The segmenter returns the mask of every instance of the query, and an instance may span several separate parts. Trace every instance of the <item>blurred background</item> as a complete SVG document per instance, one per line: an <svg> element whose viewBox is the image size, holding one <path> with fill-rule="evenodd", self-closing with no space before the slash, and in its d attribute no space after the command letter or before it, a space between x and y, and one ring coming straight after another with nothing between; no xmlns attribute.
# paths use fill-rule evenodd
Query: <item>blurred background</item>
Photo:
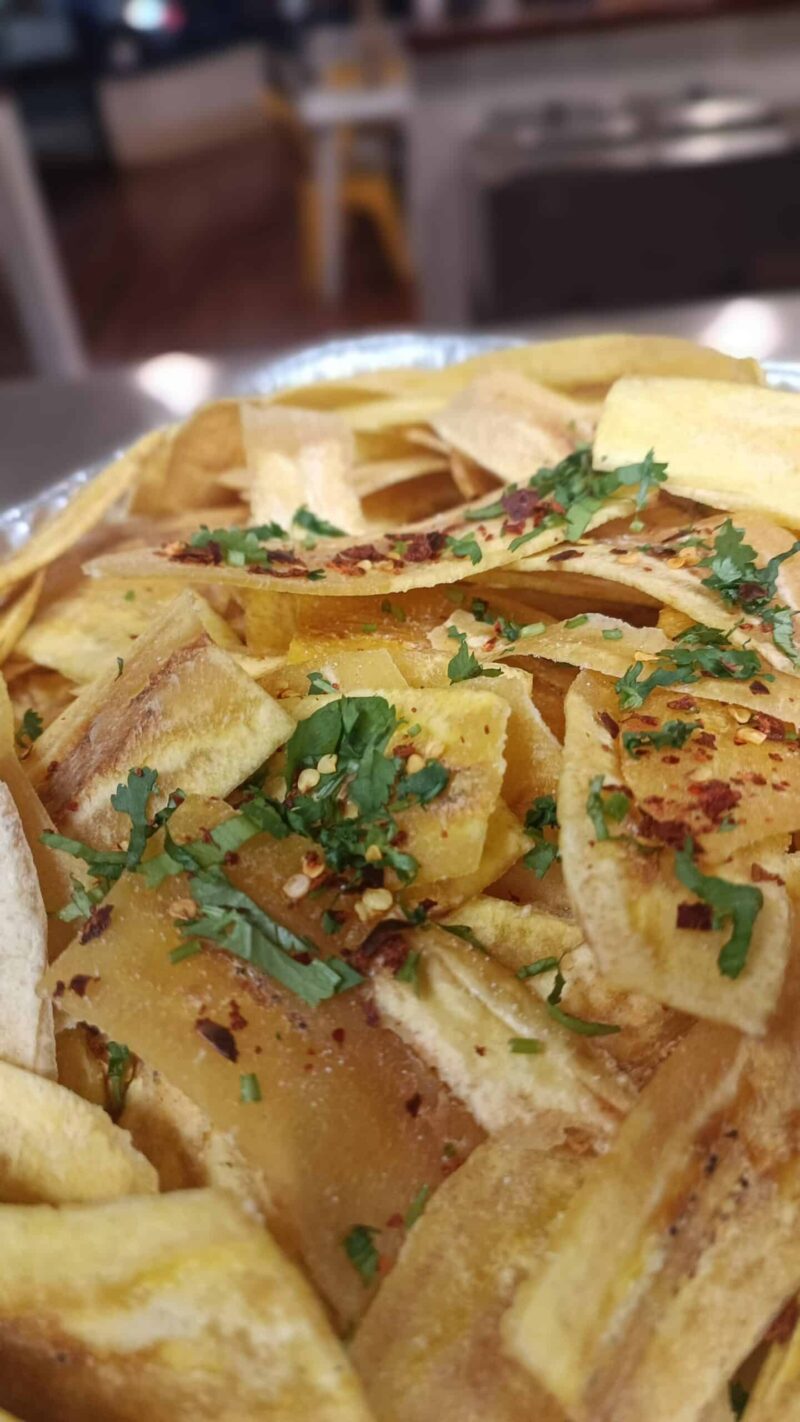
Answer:
<svg viewBox="0 0 800 1422"><path fill-rule="evenodd" d="M740 354L800 356L800 4L797 0L0 0L0 460L45 439L36 414L45 384L61 422L60 467L237 381L250 380L275 352L334 335L415 326L555 332L613 326L679 331Z"/></svg>

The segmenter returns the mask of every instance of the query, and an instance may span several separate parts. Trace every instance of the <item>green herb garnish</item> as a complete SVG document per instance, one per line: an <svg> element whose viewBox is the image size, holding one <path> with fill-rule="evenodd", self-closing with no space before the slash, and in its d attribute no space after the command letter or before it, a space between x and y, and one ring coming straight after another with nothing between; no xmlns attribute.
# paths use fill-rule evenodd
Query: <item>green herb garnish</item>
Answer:
<svg viewBox="0 0 800 1422"><path fill-rule="evenodd" d="M485 667L469 649L466 634L458 629L453 625L449 625L447 636L459 643L459 648L448 664L448 676L451 684L480 677L494 678L502 674L502 669L495 667Z"/></svg>
<svg viewBox="0 0 800 1422"><path fill-rule="evenodd" d="M612 838L608 825L620 823L628 814L631 802L628 794L614 787L604 787L604 775L596 775L591 781L586 803L586 809L594 827L595 833L598 841L604 841Z"/></svg>
<svg viewBox="0 0 800 1422"><path fill-rule="evenodd" d="M760 658L755 651L733 647L726 632L699 624L694 624L677 635L672 646L663 649L657 654L654 671L643 677L644 664L637 660L614 685L623 710L638 709L654 689L679 684L691 684L705 677L739 681L748 680L762 673Z"/></svg>
<svg viewBox="0 0 800 1422"><path fill-rule="evenodd" d="M110 1040L107 1044L107 1080L109 1100L112 1114L117 1116L122 1110L135 1063L135 1059L127 1046Z"/></svg>
<svg viewBox="0 0 800 1422"><path fill-rule="evenodd" d="M511 1038L508 1043L509 1049L512 1054L540 1054L544 1052L546 1044L539 1039L529 1038Z"/></svg>
<svg viewBox="0 0 800 1422"><path fill-rule="evenodd" d="M313 671L308 674L309 690L309 695L313 695L336 694L337 688L318 671Z"/></svg>
<svg viewBox="0 0 800 1422"><path fill-rule="evenodd" d="M256 1073L248 1073L240 1075L240 1101L244 1104L260 1103L262 1099L262 1095L259 1081Z"/></svg>
<svg viewBox="0 0 800 1422"><path fill-rule="evenodd" d="M756 919L763 905L763 893L757 886L729 882L723 879L703 874L694 862L694 845L692 839L687 836L683 849L675 853L675 872L680 882L703 902L709 905L713 912L713 928L718 929L729 923L732 933L718 955L718 967L724 976L735 979L740 975L746 964Z"/></svg>
<svg viewBox="0 0 800 1422"><path fill-rule="evenodd" d="M482 561L483 555L474 534L470 533L457 538L448 535L446 539L446 545L454 557L461 558L468 558L474 566Z"/></svg>
<svg viewBox="0 0 800 1422"><path fill-rule="evenodd" d="M42 735L43 729L42 717L32 708L27 708L15 736L16 743L23 748L29 746Z"/></svg>
<svg viewBox="0 0 800 1422"><path fill-rule="evenodd" d="M301 506L294 514L292 520L293 525L298 526L312 534L321 537L338 537L347 536L345 531L338 528L323 518L316 515L305 506Z"/></svg>
<svg viewBox="0 0 800 1422"><path fill-rule="evenodd" d="M189 547L211 548L217 552L221 560L232 566L267 566L270 560L270 551L262 546L265 541L288 538L288 533L275 522L247 528L219 528L211 530L204 524L189 540Z"/></svg>
<svg viewBox="0 0 800 1422"><path fill-rule="evenodd" d="M365 1287L370 1286L377 1276L380 1264L380 1257L373 1241L379 1230L375 1227L364 1225L355 1225L342 1242L348 1258L361 1277Z"/></svg>
<svg viewBox="0 0 800 1422"><path fill-rule="evenodd" d="M424 1184L417 1193L407 1209L404 1219L404 1224L406 1231L410 1230L423 1214L431 1194L430 1185Z"/></svg>
<svg viewBox="0 0 800 1422"><path fill-rule="evenodd" d="M702 727L702 722L698 721L688 722L677 720L666 721L658 730L644 731L623 731L622 736L623 747L630 756L637 756L640 752L650 749L682 748L694 732Z"/></svg>
<svg viewBox="0 0 800 1422"><path fill-rule="evenodd" d="M532 849L523 857L523 864L534 872L538 879L542 879L553 863L558 861L560 857L558 845L558 822L555 796L551 795L537 796L526 815L524 829L534 842ZM547 836L546 830L555 831L554 835Z"/></svg>

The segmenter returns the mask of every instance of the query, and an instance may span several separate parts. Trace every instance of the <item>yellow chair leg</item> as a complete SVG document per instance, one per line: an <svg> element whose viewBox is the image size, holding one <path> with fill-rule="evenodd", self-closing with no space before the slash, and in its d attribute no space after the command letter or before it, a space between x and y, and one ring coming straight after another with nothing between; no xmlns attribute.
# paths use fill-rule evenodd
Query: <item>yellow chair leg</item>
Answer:
<svg viewBox="0 0 800 1422"><path fill-rule="evenodd" d="M346 178L343 187L343 202L346 210L361 212L373 222L388 262L397 279L407 284L413 280L413 271L404 224L399 205L390 181L385 175L377 173L353 174Z"/></svg>

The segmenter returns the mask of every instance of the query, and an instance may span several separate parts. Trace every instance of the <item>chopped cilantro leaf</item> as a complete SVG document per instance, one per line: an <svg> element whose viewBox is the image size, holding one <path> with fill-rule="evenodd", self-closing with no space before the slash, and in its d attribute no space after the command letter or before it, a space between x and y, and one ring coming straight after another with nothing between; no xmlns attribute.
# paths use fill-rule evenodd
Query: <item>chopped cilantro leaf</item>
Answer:
<svg viewBox="0 0 800 1422"><path fill-rule="evenodd" d="M404 1224L406 1231L410 1230L423 1214L429 1199L431 1192L430 1186L425 1184L419 1190L410 1204L406 1212L404 1219Z"/></svg>
<svg viewBox="0 0 800 1422"><path fill-rule="evenodd" d="M129 1048L125 1045L109 1040L107 1044L107 1080L109 1100L112 1114L117 1116L122 1110L135 1061Z"/></svg>
<svg viewBox="0 0 800 1422"><path fill-rule="evenodd" d="M655 688L694 683L705 677L741 681L762 674L760 658L755 651L733 647L726 632L699 624L693 624L677 635L672 646L662 649L656 656L654 668L647 677L642 677L644 664L637 660L615 684L621 708L627 710L639 708Z"/></svg>
<svg viewBox="0 0 800 1422"><path fill-rule="evenodd" d="M612 787L604 787L602 774L591 779L589 792L586 803L586 809L594 827L598 842L610 839L609 823L618 823L624 820L630 808L630 799L626 793Z"/></svg>
<svg viewBox="0 0 800 1422"><path fill-rule="evenodd" d="M309 695L335 694L338 689L318 671L313 671L308 674L309 690Z"/></svg>
<svg viewBox="0 0 800 1422"><path fill-rule="evenodd" d="M732 933L718 955L719 970L724 976L734 979L740 975L746 964L756 918L763 905L763 892L756 886L729 882L723 879L703 874L694 862L694 843L687 837L683 849L675 853L675 871L679 881L702 901L712 907L715 929L730 923Z"/></svg>
<svg viewBox="0 0 800 1422"><path fill-rule="evenodd" d="M470 533L458 538L447 536L446 543L452 554L458 558L469 558L473 565L479 564L482 560L483 555L474 534Z"/></svg>
<svg viewBox="0 0 800 1422"><path fill-rule="evenodd" d="M446 768L438 761L434 759L428 761L422 769L409 775L402 776L396 783L395 790L397 799L395 803L397 809L401 802L415 800L425 805L438 796L447 786L450 776Z"/></svg>
<svg viewBox="0 0 800 1422"><path fill-rule="evenodd" d="M541 1040L532 1038L511 1038L508 1043L509 1049L512 1054L540 1054L544 1052L546 1048L546 1044Z"/></svg>
<svg viewBox="0 0 800 1422"><path fill-rule="evenodd" d="M118 680L122 675L124 668L124 660L121 656L117 656L116 661L118 670L115 680Z"/></svg>
<svg viewBox="0 0 800 1422"><path fill-rule="evenodd" d="M459 648L448 664L448 676L451 684L483 676L491 678L496 677L502 674L502 668L484 667L469 649L466 634L451 624L448 628L448 637L459 643Z"/></svg>
<svg viewBox="0 0 800 1422"><path fill-rule="evenodd" d="M277 523L271 522L264 525L246 528L218 528L211 531L205 524L188 540L191 547L215 549L220 559L232 566L260 565L265 567L269 562L269 550L263 547L264 541L288 538L287 534Z"/></svg>
<svg viewBox="0 0 800 1422"><path fill-rule="evenodd" d="M603 638L606 640L621 640L623 636L623 632L621 628L604 628L602 634Z"/></svg>
<svg viewBox="0 0 800 1422"><path fill-rule="evenodd" d="M523 864L534 872L538 879L542 879L553 863L558 861L560 857L557 838L558 826L555 797L551 794L536 798L527 813L525 820L525 831L534 841L533 847L523 858ZM545 832L548 829L556 832L555 837L548 837Z"/></svg>
<svg viewBox="0 0 800 1422"><path fill-rule="evenodd" d="M314 514L305 506L301 506L294 514L292 520L293 525L299 526L308 532L321 537L337 537L346 536L346 532L336 527L326 520Z"/></svg>
<svg viewBox="0 0 800 1422"><path fill-rule="evenodd" d="M262 1095L259 1080L256 1073L240 1074L240 1101L244 1104L260 1103L262 1099Z"/></svg>
<svg viewBox="0 0 800 1422"><path fill-rule="evenodd" d="M678 719L667 721L657 730L636 732L632 731L623 731L622 736L623 747L629 755L634 756L647 749L682 748L694 731L702 727L701 721L684 722Z"/></svg>
<svg viewBox="0 0 800 1422"><path fill-rule="evenodd" d="M361 1277L366 1288L377 1278L380 1262L380 1257L373 1241L379 1230L375 1227L360 1224L353 1227L342 1242L348 1258Z"/></svg>
<svg viewBox="0 0 800 1422"><path fill-rule="evenodd" d="M530 977L540 976L546 972L559 969L560 960L552 956L541 958L519 968L516 973L516 977L521 980L525 980Z"/></svg>
<svg viewBox="0 0 800 1422"><path fill-rule="evenodd" d="M41 836L42 842L52 848L60 850L87 863L97 888L88 892L93 904L99 902L125 870L136 869L140 863L147 841L157 828L147 821L147 804L157 782L157 772L147 768L129 770L127 782L119 785L111 798L112 808L132 819L127 850L96 850L82 842L47 830ZM67 922L78 915L72 910L78 905L74 892L72 900L60 913L68 915Z"/></svg>
<svg viewBox="0 0 800 1422"><path fill-rule="evenodd" d="M455 924L439 923L438 927L444 931L451 934L468 943L483 954L487 954L488 951L470 926L462 924Z"/></svg>
<svg viewBox="0 0 800 1422"><path fill-rule="evenodd" d="M405 960L395 975L397 980L408 983L412 986L418 995L420 990L419 967L422 955L420 950L409 952Z"/></svg>
<svg viewBox="0 0 800 1422"><path fill-rule="evenodd" d="M793 641L793 619L795 615L789 607L774 604L780 567L788 559L800 552L800 540L794 542L790 548L772 557L762 569L755 564L756 550L744 542L744 533L728 517L717 531L712 552L698 564L711 571L702 579L703 585L718 593L725 603L741 607L745 612L753 614L772 627L774 644L795 664L800 664L800 652Z"/></svg>
<svg viewBox="0 0 800 1422"><path fill-rule="evenodd" d="M28 708L24 713L22 720L15 737L17 744L21 746L29 746L40 737L43 731L43 724L42 717L32 708Z"/></svg>
<svg viewBox="0 0 800 1422"><path fill-rule="evenodd" d="M326 934L331 935L338 933L342 925L340 921L333 912L329 910L325 910L322 915L321 922L323 930Z"/></svg>
<svg viewBox="0 0 800 1422"><path fill-rule="evenodd" d="M564 622L565 627L571 629L579 627L586 624L589 620L587 614L580 614Z"/></svg>

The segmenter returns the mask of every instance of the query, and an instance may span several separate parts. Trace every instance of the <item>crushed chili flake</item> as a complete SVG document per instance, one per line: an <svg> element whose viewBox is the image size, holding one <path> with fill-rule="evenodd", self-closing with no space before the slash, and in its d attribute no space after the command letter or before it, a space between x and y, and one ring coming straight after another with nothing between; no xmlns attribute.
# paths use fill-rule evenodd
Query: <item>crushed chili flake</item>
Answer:
<svg viewBox="0 0 800 1422"><path fill-rule="evenodd" d="M750 689L753 694L764 695L770 694L769 689L761 680L754 680L750 685Z"/></svg>
<svg viewBox="0 0 800 1422"><path fill-rule="evenodd" d="M785 1306L772 1322L764 1336L764 1343L774 1343L785 1344L791 1339L800 1316L800 1312L797 1299L793 1297Z"/></svg>
<svg viewBox="0 0 800 1422"><path fill-rule="evenodd" d="M669 754L662 757L662 763L667 764L678 764L680 760L679 756L675 754Z"/></svg>
<svg viewBox="0 0 800 1422"><path fill-rule="evenodd" d="M523 521L532 515L534 511L542 502L542 495L534 488L520 488L513 490L507 490L502 496L500 501L509 519L516 521Z"/></svg>
<svg viewBox="0 0 800 1422"><path fill-rule="evenodd" d="M53 993L53 997L57 999L62 997L66 989L66 986L63 980L58 980Z"/></svg>
<svg viewBox="0 0 800 1422"><path fill-rule="evenodd" d="M388 920L377 925L350 958L351 965L361 974L369 974L380 966L395 974L404 964L409 954L409 943L397 922Z"/></svg>
<svg viewBox="0 0 800 1422"><path fill-rule="evenodd" d="M552 555L548 558L548 562L562 562L582 557L583 553L579 550L573 549L567 549Z"/></svg>
<svg viewBox="0 0 800 1422"><path fill-rule="evenodd" d="M674 848L681 849L687 836L691 833L689 826L683 820L665 819L657 819L647 812L641 812L639 816L638 830L640 835L645 838L658 840Z"/></svg>
<svg viewBox="0 0 800 1422"><path fill-rule="evenodd" d="M387 557L386 553L378 549L375 544L363 544L361 545L354 545L339 551L332 560L333 565L339 566L346 564L358 563L362 561L375 562L382 561Z"/></svg>
<svg viewBox="0 0 800 1422"><path fill-rule="evenodd" d="M109 925L114 905L106 904L94 906L79 935L79 943L84 944L101 936Z"/></svg>
<svg viewBox="0 0 800 1422"><path fill-rule="evenodd" d="M725 781L712 779L707 781L696 782L689 785L689 791L700 803L700 809L714 824L740 802L741 794Z"/></svg>
<svg viewBox="0 0 800 1422"><path fill-rule="evenodd" d="M717 745L716 736L712 733L705 731L695 734L695 744L714 750Z"/></svg>
<svg viewBox="0 0 800 1422"><path fill-rule="evenodd" d="M99 977L86 974L79 974L72 977L69 984L69 989L82 999L85 995L91 981L100 981ZM63 989L63 984L59 984Z"/></svg>
<svg viewBox="0 0 800 1422"><path fill-rule="evenodd" d="M702 902L683 902L678 904L676 915L676 928L709 931L713 925L713 913L710 905Z"/></svg>
<svg viewBox="0 0 800 1422"><path fill-rule="evenodd" d="M685 711L691 711L696 709L697 703L690 695L684 695L668 702L667 704L670 709Z"/></svg>
<svg viewBox="0 0 800 1422"><path fill-rule="evenodd" d="M403 1215L395 1213L386 1220L386 1228L395 1229L402 1229L404 1225Z"/></svg>
<svg viewBox="0 0 800 1422"><path fill-rule="evenodd" d="M418 532L406 535L398 534L398 540L406 545L403 557L406 562L422 562L431 560L437 557L445 545L446 536L442 531L434 530L426 533Z"/></svg>
<svg viewBox="0 0 800 1422"><path fill-rule="evenodd" d="M229 1028L206 1017L197 1018L195 1027L199 1034L205 1038L214 1049L231 1062L236 1062L239 1055L238 1047L232 1032Z"/></svg>
<svg viewBox="0 0 800 1422"><path fill-rule="evenodd" d="M613 739L617 739L619 735L619 726L615 719L610 714L608 711L604 710L598 713L598 720L605 728L609 733Z"/></svg>
<svg viewBox="0 0 800 1422"><path fill-rule="evenodd" d="M475 1045L475 1052L481 1057L485 1056L487 1050L485 1046L481 1046Z"/></svg>
<svg viewBox="0 0 800 1422"><path fill-rule="evenodd" d="M237 1001L232 999L229 1006L229 1017L231 1030L235 1032L242 1030L248 1026L247 1019L243 1016Z"/></svg>
<svg viewBox="0 0 800 1422"><path fill-rule="evenodd" d="M768 740L785 741L785 727L779 719L765 712L758 711L752 713L749 723L750 726L764 734Z"/></svg>
<svg viewBox="0 0 800 1422"><path fill-rule="evenodd" d="M336 1043L340 1045L344 1043L346 1035L345 1028L339 1027L332 1030L331 1037Z"/></svg>
<svg viewBox="0 0 800 1422"><path fill-rule="evenodd" d="M422 1096L418 1091L405 1102L405 1109L412 1118L416 1118L422 1104Z"/></svg>
<svg viewBox="0 0 800 1422"><path fill-rule="evenodd" d="M764 867L759 864L754 862L751 866L751 879L753 883L772 882L782 885L786 882L780 875L767 871Z"/></svg>

